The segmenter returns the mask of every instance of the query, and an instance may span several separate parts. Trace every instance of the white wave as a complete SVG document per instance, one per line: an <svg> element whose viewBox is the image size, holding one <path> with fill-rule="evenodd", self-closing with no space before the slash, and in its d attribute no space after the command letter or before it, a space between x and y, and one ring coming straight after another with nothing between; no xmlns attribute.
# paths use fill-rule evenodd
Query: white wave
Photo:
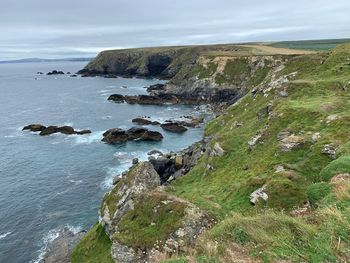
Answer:
<svg viewBox="0 0 350 263"><path fill-rule="evenodd" d="M106 115L108 116L103 116L102 119L104 120L108 120L112 118L112 116Z"/></svg>
<svg viewBox="0 0 350 263"><path fill-rule="evenodd" d="M68 228L68 230L75 234L81 231L82 230L81 226L77 226L65 225L65 226L58 228L50 230L47 234L45 234L41 241L42 246L41 247L39 250L39 255L37 259L29 261L31 262L29 263L40 263L43 259L49 245L60 236L60 231L64 228Z"/></svg>
<svg viewBox="0 0 350 263"><path fill-rule="evenodd" d="M97 131L99 132L94 132L90 134L84 135L76 135L70 136L76 140L74 142L77 144L89 144L97 142L100 142L103 137L103 135L104 131Z"/></svg>
<svg viewBox="0 0 350 263"><path fill-rule="evenodd" d="M84 181L80 180L69 180L69 182L76 184L80 184Z"/></svg>
<svg viewBox="0 0 350 263"><path fill-rule="evenodd" d="M11 234L12 234L12 232L8 232L4 234L1 234L0 236L0 240L5 238Z"/></svg>
<svg viewBox="0 0 350 263"><path fill-rule="evenodd" d="M118 159L120 165L119 165L115 167L108 167L106 173L107 175L104 180L101 184L101 188L105 190L106 189L110 189L113 185L113 180L116 176L121 174L132 166L132 160L137 157L140 161L144 161L147 160L148 156L147 157L147 152L138 151L136 152L115 152L114 157Z"/></svg>

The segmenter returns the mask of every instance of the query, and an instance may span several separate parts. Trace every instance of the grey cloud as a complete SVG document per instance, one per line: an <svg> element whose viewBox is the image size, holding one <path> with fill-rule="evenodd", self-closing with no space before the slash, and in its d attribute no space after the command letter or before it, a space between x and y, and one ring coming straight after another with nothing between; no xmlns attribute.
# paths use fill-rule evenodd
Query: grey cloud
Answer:
<svg viewBox="0 0 350 263"><path fill-rule="evenodd" d="M149 46L224 43L237 42L327 38L335 38L348 37L350 32L348 28L350 20L348 13L350 9L350 2L346 0L329 1L323 0L297 0L293 1L259 0L179 0L175 1L159 0L138 1L134 0L78 0L72 1L64 0L58 1L36 0L17 1L11 0L0 0L0 60L22 57L94 56L99 50L114 48L123 48Z"/></svg>

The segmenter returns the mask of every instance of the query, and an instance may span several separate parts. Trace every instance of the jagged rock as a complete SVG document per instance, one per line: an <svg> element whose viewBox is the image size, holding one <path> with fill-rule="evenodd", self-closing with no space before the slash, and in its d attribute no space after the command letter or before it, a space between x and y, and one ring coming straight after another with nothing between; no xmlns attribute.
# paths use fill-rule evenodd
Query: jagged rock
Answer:
<svg viewBox="0 0 350 263"><path fill-rule="evenodd" d="M109 96L108 99L108 100L118 103L124 103L125 101L125 97L123 95L117 94L113 94Z"/></svg>
<svg viewBox="0 0 350 263"><path fill-rule="evenodd" d="M40 124L31 124L26 126L21 130L29 130L33 132L40 132L46 129L46 126L44 126Z"/></svg>
<svg viewBox="0 0 350 263"><path fill-rule="evenodd" d="M49 244L43 257L38 263L70 263L70 256L76 244L82 239L86 232L82 231L76 234L75 234L67 228L65 228L59 231L58 236L53 242Z"/></svg>
<svg viewBox="0 0 350 263"><path fill-rule="evenodd" d="M265 193L266 187L265 185L260 188L256 190L252 193L251 193L250 197L250 201L252 205L255 205L259 200L260 199L264 199L262 200L266 201L268 200L268 196L266 192Z"/></svg>
<svg viewBox="0 0 350 263"><path fill-rule="evenodd" d="M167 123L161 124L162 129L163 129L170 132L179 133L183 133L187 131L187 127L186 129L184 126L177 124L179 123L175 123L169 122L171 123Z"/></svg>
<svg viewBox="0 0 350 263"><path fill-rule="evenodd" d="M337 146L333 144L326 144L326 146L325 144L321 150L321 153L326 155L332 159L336 159Z"/></svg>
<svg viewBox="0 0 350 263"><path fill-rule="evenodd" d="M158 156L156 157L160 156L163 156L163 153L161 151L157 150L152 150L148 152L147 155L150 156Z"/></svg>
<svg viewBox="0 0 350 263"><path fill-rule="evenodd" d="M114 144L122 142L126 142L128 140L128 136L125 131L119 128L108 129L103 135L103 137L102 141L110 144Z"/></svg>
<svg viewBox="0 0 350 263"><path fill-rule="evenodd" d="M160 157L158 158L153 158L149 160L149 161L157 172L159 174L160 178L162 184L166 182L171 175L175 173L177 169L176 170L175 160L173 159L168 158L164 157Z"/></svg>
<svg viewBox="0 0 350 263"><path fill-rule="evenodd" d="M142 95L126 96L124 97L126 102L130 104L152 105L172 104L177 104L178 100L176 96L172 95L173 94L163 93L165 94L153 95Z"/></svg>
<svg viewBox="0 0 350 263"><path fill-rule="evenodd" d="M53 71L47 73L46 75L62 75L66 74L62 71L53 70Z"/></svg>
<svg viewBox="0 0 350 263"><path fill-rule="evenodd" d="M291 135L290 136L283 138L280 142L279 146L281 150L281 151L286 152L298 149L304 145L305 141L304 137L301 136Z"/></svg>
<svg viewBox="0 0 350 263"><path fill-rule="evenodd" d="M48 126L48 127L41 131L39 135L44 136L53 134L58 132L58 126Z"/></svg>
<svg viewBox="0 0 350 263"><path fill-rule="evenodd" d="M212 151L212 155L215 156L222 157L225 153L225 152L222 148L219 143L216 142L213 147Z"/></svg>
<svg viewBox="0 0 350 263"><path fill-rule="evenodd" d="M138 158L134 158L132 161L132 164L135 165L139 163L139 159Z"/></svg>

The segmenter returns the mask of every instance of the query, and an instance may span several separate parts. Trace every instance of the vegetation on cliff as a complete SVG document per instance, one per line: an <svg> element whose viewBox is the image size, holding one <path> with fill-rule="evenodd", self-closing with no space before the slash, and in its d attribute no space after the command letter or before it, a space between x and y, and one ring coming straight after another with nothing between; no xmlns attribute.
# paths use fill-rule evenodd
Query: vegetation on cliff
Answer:
<svg viewBox="0 0 350 263"><path fill-rule="evenodd" d="M349 138L350 110L349 100L350 76L350 44L344 44L329 52L289 56L280 54L273 56L242 55L238 58L215 55L209 52L197 59L197 64L184 66L170 82L178 83L191 77L197 82L208 81L214 86L227 85L245 85L245 95L222 114L207 125L205 135L212 138L207 150L196 165L189 173L173 182L166 190L167 194L176 196L195 205L215 218L215 225L199 237L194 247L185 252L169 253L158 261L169 262L273 262L287 260L291 262L350 262L350 142ZM166 212L151 214L143 209L155 208L155 198L144 198L122 221L124 227L118 238L121 242L146 248L153 242L159 230L152 229L152 222L159 220L166 225L176 225L178 217ZM115 211L115 202L108 194L105 198L105 204L111 207L110 211ZM173 207L169 211L176 211L177 216L182 214L182 207ZM223 148L222 154L212 154L217 145ZM83 250L84 243L77 247Z"/></svg>

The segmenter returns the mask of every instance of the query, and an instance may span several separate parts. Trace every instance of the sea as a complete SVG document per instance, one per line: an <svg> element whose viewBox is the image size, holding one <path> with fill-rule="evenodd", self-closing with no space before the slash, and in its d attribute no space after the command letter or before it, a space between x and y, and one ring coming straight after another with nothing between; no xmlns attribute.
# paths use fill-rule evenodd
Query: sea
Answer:
<svg viewBox="0 0 350 263"><path fill-rule="evenodd" d="M45 252L46 247L57 237L60 229L67 227L76 232L89 229L98 219L98 208L103 196L112 186L113 178L130 167L133 159L147 160L147 153L155 148L164 152L178 151L201 139L203 134L203 127L191 128L183 134L175 134L164 131L158 126L148 126L149 129L161 132L165 139L161 142L130 142L117 145L109 145L101 142L102 135L107 129L119 127L125 129L135 126L131 120L139 116L149 116L153 120L163 121L188 115L205 117L205 108L196 106L174 105L165 105L159 106L118 104L106 100L113 92L126 95L147 94L145 87L163 81L155 79L86 77L72 77L68 74L50 76L37 74L37 72L46 73L53 70L61 70L72 74L83 68L87 62L43 62L39 63L24 63L0 64L0 263L29 263L39 262ZM89 129L93 132L88 135L71 135L55 134L43 137L34 132L22 131L23 126L34 123L46 125L71 125L77 130Z"/></svg>

